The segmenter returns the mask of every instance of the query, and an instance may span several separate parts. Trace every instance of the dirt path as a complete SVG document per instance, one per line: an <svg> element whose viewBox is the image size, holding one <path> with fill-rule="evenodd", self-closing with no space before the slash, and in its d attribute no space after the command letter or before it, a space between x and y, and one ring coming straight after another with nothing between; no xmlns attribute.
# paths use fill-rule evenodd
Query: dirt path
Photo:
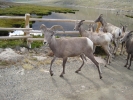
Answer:
<svg viewBox="0 0 133 100"><path fill-rule="evenodd" d="M17 65L12 65L10 68L0 69L0 100L133 100L133 68L132 66L130 71L122 66L125 64L125 56L119 56L115 58L115 59L111 64L111 65L106 68L101 64L103 74L102 72L103 79L101 80L99 79L97 70L94 64L90 63L89 61L85 63L85 65L80 73L75 73L75 70L80 66L81 62L79 59L75 58L74 59L70 58L67 63L66 66L66 73L64 76L64 78L60 78L59 76L62 70L61 61L59 60L56 61L53 66L54 75L52 78L49 74L49 63L45 65L41 64L36 65L36 67L30 70L26 70L22 68L22 65L16 64Z"/></svg>

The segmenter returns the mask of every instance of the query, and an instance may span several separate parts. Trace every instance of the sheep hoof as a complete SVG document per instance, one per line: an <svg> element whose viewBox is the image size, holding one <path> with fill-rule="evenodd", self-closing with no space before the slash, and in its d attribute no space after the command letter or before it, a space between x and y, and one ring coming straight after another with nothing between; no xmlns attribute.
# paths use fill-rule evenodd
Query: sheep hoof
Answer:
<svg viewBox="0 0 133 100"><path fill-rule="evenodd" d="M61 77L63 77L62 73L60 76Z"/></svg>
<svg viewBox="0 0 133 100"><path fill-rule="evenodd" d="M49 75L53 76L53 72L52 74Z"/></svg>
<svg viewBox="0 0 133 100"><path fill-rule="evenodd" d="M79 69L74 72L77 73L82 70L80 69Z"/></svg>
<svg viewBox="0 0 133 100"><path fill-rule="evenodd" d="M76 73L80 72L78 71L78 70L74 72Z"/></svg>
<svg viewBox="0 0 133 100"><path fill-rule="evenodd" d="M50 72L50 75L53 76L53 72Z"/></svg>
<svg viewBox="0 0 133 100"><path fill-rule="evenodd" d="M102 76L100 76L100 79L102 79Z"/></svg>
<svg viewBox="0 0 133 100"><path fill-rule="evenodd" d="M126 68L130 70L130 67Z"/></svg>
<svg viewBox="0 0 133 100"><path fill-rule="evenodd" d="M128 67L126 65L123 67Z"/></svg>

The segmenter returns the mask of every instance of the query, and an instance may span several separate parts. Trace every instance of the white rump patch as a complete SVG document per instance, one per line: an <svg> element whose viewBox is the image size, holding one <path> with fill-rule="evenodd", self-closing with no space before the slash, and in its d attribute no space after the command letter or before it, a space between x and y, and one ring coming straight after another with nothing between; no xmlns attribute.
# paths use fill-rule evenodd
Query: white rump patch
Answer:
<svg viewBox="0 0 133 100"><path fill-rule="evenodd" d="M92 49L93 51L93 43L88 37L87 39L88 43Z"/></svg>

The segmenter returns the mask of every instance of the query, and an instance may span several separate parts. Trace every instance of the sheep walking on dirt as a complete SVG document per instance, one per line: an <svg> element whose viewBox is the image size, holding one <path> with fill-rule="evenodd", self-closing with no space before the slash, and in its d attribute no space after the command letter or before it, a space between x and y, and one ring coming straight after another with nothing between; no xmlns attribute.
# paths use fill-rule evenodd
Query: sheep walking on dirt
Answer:
<svg viewBox="0 0 133 100"><path fill-rule="evenodd" d="M118 48L119 44L120 40L119 42L120 38L121 38L125 35L125 31L127 26L125 25L124 27L122 24L122 28L120 28L111 24L112 23L107 23L103 18L103 14L101 14L95 21L96 23L99 22L102 24L103 28L103 32L106 32L104 33L109 32L113 35L114 46L115 44L113 52L115 55Z"/></svg>
<svg viewBox="0 0 133 100"><path fill-rule="evenodd" d="M97 46L101 46L104 50L108 56L107 60L107 64L109 64L111 60L112 55L110 51L110 44L112 40L112 34L110 33L104 34L106 33L100 32L99 33L99 34L95 32L94 31L94 30L92 26L88 29L88 31L83 29L83 26L82 25L85 20L81 20L81 21L75 24L74 30L80 31L79 32L82 37L88 37L94 44L94 48L93 52L95 52L95 47Z"/></svg>
<svg viewBox="0 0 133 100"><path fill-rule="evenodd" d="M120 40L121 42L125 42L125 45L126 45L126 51L127 51L128 55L127 55L127 61L124 67L127 67L128 69L130 69L131 63L133 57L133 48L132 47L133 47L133 33L132 33L133 31L131 31L125 35L124 37ZM128 60L130 59L130 63L129 66L128 66ZM128 66L128 67L127 66Z"/></svg>
<svg viewBox="0 0 133 100"><path fill-rule="evenodd" d="M53 62L55 61L56 57L62 58L63 60L63 70L60 76L61 77L63 77L63 74L65 74L65 65L68 57L73 57L77 56L81 55L80 56L83 61L83 62L80 68L76 71L75 72L77 73L82 70L81 69L84 64L84 55L86 56L97 66L100 79L102 78L101 74L101 70L99 64L95 59L93 53L93 43L89 38L85 37L79 37L63 38L55 38L54 33L55 35L55 30L60 29L62 29L64 31L63 27L59 25L55 25L50 28L47 28L43 23L40 27L41 30L44 35L44 43L47 44L45 43L49 44L49 46L53 52L54 53L54 57L52 61L51 62L50 69L50 73L51 77L53 75L52 66Z"/></svg>

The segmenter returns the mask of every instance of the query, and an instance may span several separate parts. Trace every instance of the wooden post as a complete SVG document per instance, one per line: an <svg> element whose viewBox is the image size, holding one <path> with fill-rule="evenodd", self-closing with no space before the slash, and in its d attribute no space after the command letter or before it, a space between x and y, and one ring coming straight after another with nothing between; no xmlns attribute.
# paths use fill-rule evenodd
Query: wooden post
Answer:
<svg viewBox="0 0 133 100"><path fill-rule="evenodd" d="M25 28L29 28L30 27L29 24L30 14L26 13L28 14L25 14ZM24 34L25 35L27 35L26 31Z"/></svg>
<svg viewBox="0 0 133 100"><path fill-rule="evenodd" d="M25 28L29 28L30 27L29 24L30 14L26 13L25 16ZM31 35L27 33L29 32L24 32L25 37L26 35L30 35L29 36ZM26 40L28 39L24 39L24 42L28 41ZM28 45L28 44L27 43L27 45Z"/></svg>

